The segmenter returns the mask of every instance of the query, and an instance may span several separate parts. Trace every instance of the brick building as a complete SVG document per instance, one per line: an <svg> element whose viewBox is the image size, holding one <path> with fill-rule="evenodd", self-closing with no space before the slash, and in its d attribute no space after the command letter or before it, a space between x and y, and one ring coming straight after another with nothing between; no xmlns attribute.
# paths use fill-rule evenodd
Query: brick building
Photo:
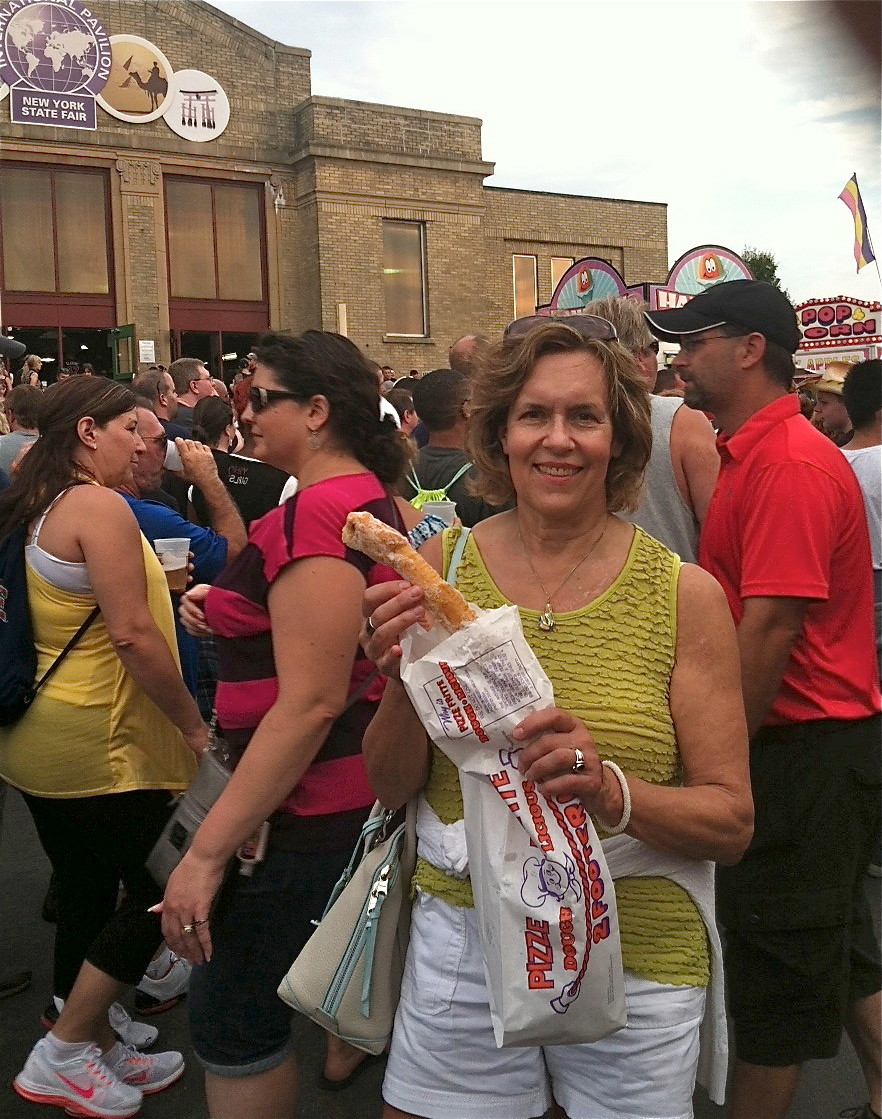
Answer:
<svg viewBox="0 0 882 1119"><path fill-rule="evenodd" d="M196 355L228 373L261 330L341 329L376 360L402 370L444 365L449 342L466 332L498 333L513 316L549 299L554 282L575 257L607 258L630 283L662 279L667 269L666 206L660 204L486 187L494 165L483 158L479 119L311 95L309 51L276 43L200 0L162 0L136 5L120 0L50 0L36 4L8 2L0 8L3 76L12 88L0 104L4 149L0 177L0 233L2 237L2 323L34 351L64 362L78 360L125 374L153 351L157 361Z"/></svg>

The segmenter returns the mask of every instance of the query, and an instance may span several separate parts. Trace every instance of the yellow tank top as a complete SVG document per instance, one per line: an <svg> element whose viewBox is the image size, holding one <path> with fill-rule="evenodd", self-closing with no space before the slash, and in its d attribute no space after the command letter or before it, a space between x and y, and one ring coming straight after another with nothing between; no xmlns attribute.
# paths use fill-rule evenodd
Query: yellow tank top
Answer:
<svg viewBox="0 0 882 1119"><path fill-rule="evenodd" d="M38 694L30 710L15 725L0 730L0 776L15 787L41 797L73 798L136 790L165 789L176 792L186 788L195 770L195 760L179 732L127 674L111 643L101 613ZM37 679L44 673L96 603L94 595L70 593L49 583L27 565L27 586L38 658ZM179 664L171 601L160 563L142 535L148 607L175 660Z"/></svg>
<svg viewBox="0 0 882 1119"><path fill-rule="evenodd" d="M525 637L551 680L557 705L582 719L594 736L600 755L619 764L624 772L656 784L681 784L680 760L667 696L676 647L676 598L680 559L637 527L623 569L608 590L583 609L555 615L556 629L546 632L538 630L538 612L520 609ZM624 968L640 976L662 983L705 986L709 977L708 947L703 922L687 891L667 878L620 877L615 884ZM488 573L471 534L454 580L468 601L487 609L508 603ZM462 819L463 807L456 767L437 747L425 796L444 824ZM470 881L451 877L420 858L414 879L416 886L456 906L472 906ZM444 566L446 570L459 529L444 532Z"/></svg>

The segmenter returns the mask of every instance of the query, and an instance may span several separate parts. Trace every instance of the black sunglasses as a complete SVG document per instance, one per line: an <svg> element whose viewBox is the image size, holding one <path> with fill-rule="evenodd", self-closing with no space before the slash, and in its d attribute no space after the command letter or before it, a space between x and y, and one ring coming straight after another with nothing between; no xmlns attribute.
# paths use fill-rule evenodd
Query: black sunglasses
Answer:
<svg viewBox="0 0 882 1119"><path fill-rule="evenodd" d="M263 388L253 387L249 389L248 396L249 402L253 412L259 414L275 401L283 399L291 399L296 400L297 396L290 392L279 390L268 390Z"/></svg>
<svg viewBox="0 0 882 1119"><path fill-rule="evenodd" d="M551 324L567 326L586 339L609 341L616 340L618 336L615 326L604 318L589 314L576 314L565 316L553 316L531 315L516 319L505 328L504 338L523 337L538 327Z"/></svg>

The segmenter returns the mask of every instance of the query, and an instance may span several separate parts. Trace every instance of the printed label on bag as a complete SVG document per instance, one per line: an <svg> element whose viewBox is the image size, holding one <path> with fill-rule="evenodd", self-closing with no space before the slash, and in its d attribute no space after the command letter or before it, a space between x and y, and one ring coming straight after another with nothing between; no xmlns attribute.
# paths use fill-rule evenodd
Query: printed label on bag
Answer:
<svg viewBox="0 0 882 1119"><path fill-rule="evenodd" d="M499 750L500 771L489 776L490 783L522 826L527 816L539 853L524 858L521 863L520 897L526 908L548 914L548 919L531 915L524 918L525 964L528 991L552 991L548 1004L558 1014L564 1014L579 995L593 946L608 938L611 931L604 895L607 887L592 846L587 814L579 799L547 797L538 792L534 783L523 778L517 769L517 747ZM566 849L556 851L554 836L562 837ZM576 976L563 982L562 972L576 972Z"/></svg>
<svg viewBox="0 0 882 1119"><path fill-rule="evenodd" d="M513 643L508 641L486 652L472 661L453 670L444 660L438 664L442 674L422 685L443 732L448 738L457 739L472 734L483 744L489 741L485 728L538 701L539 694Z"/></svg>

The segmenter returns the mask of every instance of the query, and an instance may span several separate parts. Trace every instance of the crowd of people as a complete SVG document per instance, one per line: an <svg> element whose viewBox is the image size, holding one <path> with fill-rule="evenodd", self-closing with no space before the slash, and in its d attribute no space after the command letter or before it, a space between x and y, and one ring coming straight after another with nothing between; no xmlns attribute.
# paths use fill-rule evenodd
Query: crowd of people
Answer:
<svg viewBox="0 0 882 1119"><path fill-rule="evenodd" d="M880 1117L880 962L864 878L879 861L882 620L882 367L878 359L820 372L807 419L793 380L799 333L793 308L777 289L752 280L719 284L677 310L651 311L628 299L601 299L574 315L515 319L498 341L470 333L452 343L448 367L398 378L338 333L264 334L227 387L196 357L144 369L128 387L96 376L10 388L4 403L11 431L0 437L0 540L24 522L28 595L41 674L96 607L90 626L20 721L0 730L0 779L21 791L53 870L58 899L51 1016L13 1085L20 1096L83 1116L125 1118L183 1074L185 1053L152 1052L118 999L160 969L185 975L193 1057L203 1066L209 1119L294 1119L299 1084L289 1010L276 994L281 979L313 931L376 798L390 810L416 800L418 845L410 945L383 1085L384 1119L688 1119L697 1081L720 1103L728 1085L730 1119L785 1119L804 1061L833 1057L846 1030L864 1070L868 1098L852 1111L860 1119ZM466 812L454 763L430 742L400 676L403 634L427 618L422 591L341 542L348 513L367 511L410 539L428 563L478 607L517 606L526 640L554 687L554 706L528 715L515 730L520 772L545 798L577 799L594 820L614 877L628 1024L597 1042L497 1049L462 829ZM236 767L163 891L145 870L145 859L207 744L213 721ZM321 1084L330 1091L353 1083L367 1055L328 1031ZM170 591L154 543L185 536L190 550L190 589ZM259 834L264 853L248 875L236 873L237 852ZM658 339L680 345L669 370L658 369ZM734 1037L734 1066L728 1070L726 1008Z"/></svg>

